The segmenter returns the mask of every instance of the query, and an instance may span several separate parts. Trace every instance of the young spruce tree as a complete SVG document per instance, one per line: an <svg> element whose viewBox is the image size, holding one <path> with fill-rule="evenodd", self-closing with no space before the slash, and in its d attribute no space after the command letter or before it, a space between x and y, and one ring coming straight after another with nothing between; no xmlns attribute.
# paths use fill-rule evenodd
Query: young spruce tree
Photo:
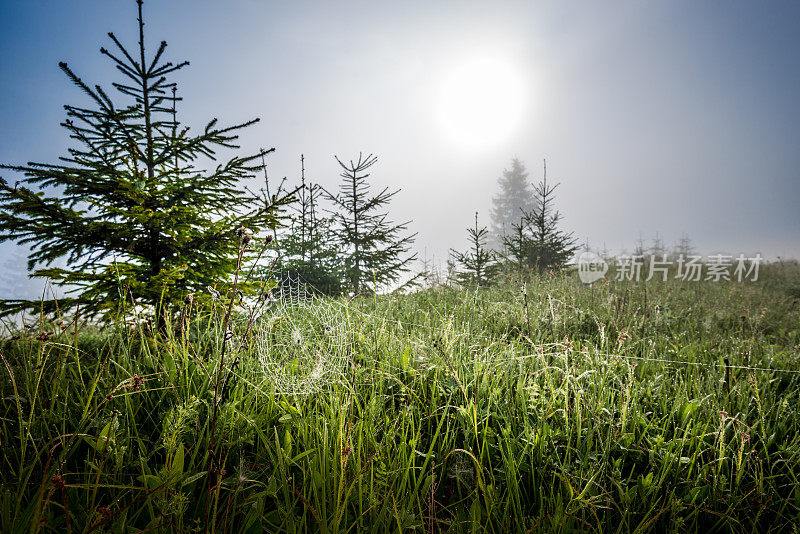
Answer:
<svg viewBox="0 0 800 534"><path fill-rule="evenodd" d="M386 187L377 195L371 196L367 179L370 175L366 171L378 161L375 156L359 154L358 160L345 163L336 157L337 161L343 170L339 193L334 195L326 191L326 195L338 209L334 214L336 225L334 232L343 249L345 274L353 294L362 294L374 291L377 285L385 285L396 281L404 273L409 271L409 264L416 259L416 254L407 255L416 234L402 236L407 229L407 223L394 225L386 220L386 213L380 212L399 190L390 193Z"/></svg>
<svg viewBox="0 0 800 534"><path fill-rule="evenodd" d="M246 189L239 183L259 167L253 161L262 155L234 157L205 172L195 166L199 159L215 162L218 149L236 149L237 131L255 123L258 119L223 128L213 118L200 133L193 133L176 119L176 86L169 77L189 64L164 61L166 42L162 41L153 54L146 53L142 1L138 0L138 47L129 51L112 32L108 34L115 49L100 48L121 73L121 80L112 84L119 94L116 101L99 85L89 85L62 62L60 66L70 80L90 99L87 106L65 106L67 118L62 124L75 144L60 162L1 166L25 175L17 188L0 179L0 241L10 240L32 246L28 267L34 276L50 278L55 284L67 286L69 298L57 302L60 309L77 305L87 314L114 314L123 298L147 305L163 325L163 315L189 293L205 288L217 279L227 279L237 267L240 244L250 239L241 227L254 231L279 225L279 208L290 199L261 196ZM2 301L3 313L38 307L38 301ZM47 267L60 258L67 259L67 268Z"/></svg>
<svg viewBox="0 0 800 534"><path fill-rule="evenodd" d="M486 227L479 227L478 220L478 212L475 212L475 227L467 229L470 242L470 249L463 253L451 249L451 256L460 267L455 276L457 281L463 286L486 286L496 277L498 267L492 251L488 249L486 243L488 236L488 231Z"/></svg>
<svg viewBox="0 0 800 534"><path fill-rule="evenodd" d="M554 193L559 184L549 185L547 181L545 162L543 179L534 188L536 205L532 211L523 210L521 219L512 225L512 231L504 238L504 245L518 265L528 266L540 272L549 269L562 268L577 250L576 241L572 233L565 232L559 228L561 217L559 212L554 207Z"/></svg>
<svg viewBox="0 0 800 534"><path fill-rule="evenodd" d="M279 248L283 255L281 269L283 273L292 276L300 276L304 282L320 293L337 297L343 289L339 246L335 243L332 228L333 222L332 217L324 217L319 206L322 189L319 185L307 180L305 173L305 158L301 154L301 184L297 191L295 207L290 226L279 240Z"/></svg>

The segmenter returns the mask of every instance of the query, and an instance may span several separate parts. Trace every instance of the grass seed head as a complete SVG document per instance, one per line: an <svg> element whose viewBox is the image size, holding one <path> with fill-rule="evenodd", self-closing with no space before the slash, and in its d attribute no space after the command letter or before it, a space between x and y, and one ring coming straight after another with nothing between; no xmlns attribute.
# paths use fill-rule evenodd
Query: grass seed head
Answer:
<svg viewBox="0 0 800 534"><path fill-rule="evenodd" d="M55 490L63 490L66 486L62 476L58 475L53 475L55 476L51 477L51 482Z"/></svg>

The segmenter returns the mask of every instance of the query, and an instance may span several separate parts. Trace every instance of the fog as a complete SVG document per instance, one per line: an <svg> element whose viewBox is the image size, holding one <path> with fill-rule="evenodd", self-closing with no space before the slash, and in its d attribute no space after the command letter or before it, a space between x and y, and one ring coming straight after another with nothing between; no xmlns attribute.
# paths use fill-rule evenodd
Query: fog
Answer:
<svg viewBox="0 0 800 534"><path fill-rule="evenodd" d="M768 258L800 256L800 104L800 7L797 3L693 2L634 3L428 2L204 2L200 1L145 2L146 34L151 51L162 38L169 42L168 59L192 61L178 76L181 121L200 129L213 116L228 125L259 116L262 121L241 134L244 154L275 146L267 170L274 179L299 180L301 153L305 155L306 177L334 190L339 171L333 156L349 159L363 152L379 156L372 173L375 187L402 188L392 201L390 218L397 222L411 220L419 256L444 262L451 247L463 249L475 210L487 226L498 177L516 155L525 163L532 179L541 178L542 160L547 159L548 179L561 183L556 200L565 227L590 246L618 252L659 235L669 246L687 233L701 253L760 253ZM120 77L99 50L112 30L127 44L135 41L134 1L42 1L0 3L0 163L50 162L65 154L70 142L58 124L64 117L63 104L84 105L87 100L57 68L63 59L86 81L109 86ZM24 268L15 245L3 244L0 269ZM455 131L441 111L460 98L466 117ZM490 74L506 78L480 89L473 109L469 97ZM12 183L20 178L5 170L0 174ZM472 78L452 74L471 69ZM462 119L450 109L450 119Z"/></svg>

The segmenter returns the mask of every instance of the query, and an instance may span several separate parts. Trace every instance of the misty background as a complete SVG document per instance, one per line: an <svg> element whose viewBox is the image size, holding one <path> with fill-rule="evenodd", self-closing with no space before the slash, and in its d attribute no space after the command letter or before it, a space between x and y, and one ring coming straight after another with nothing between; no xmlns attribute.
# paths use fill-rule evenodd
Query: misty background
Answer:
<svg viewBox="0 0 800 534"><path fill-rule="evenodd" d="M233 1L223 2L145 2L146 35L151 51L163 38L169 61L190 60L191 66L179 72L179 119L196 129L215 116L228 126L258 116L261 122L241 133L242 154L276 146L266 163L273 183L285 176L290 184L299 182L301 153L305 155L306 178L333 191L340 173L333 156L352 159L361 151L379 156L371 171L374 187L403 188L392 202L389 217L396 222L411 220L419 257L444 263L450 248L464 249L476 209L485 225L501 173L516 155L526 164L532 182L541 178L542 160L547 158L548 180L561 183L555 199L566 229L591 247L630 252L640 235L647 243L657 234L669 247L686 233L700 253L761 254L768 258L800 257L800 104L800 3L676 2L653 3L407 2L393 4ZM131 0L35 1L0 2L0 163L53 162L71 146L63 128L64 104L82 105L89 101L56 66L62 59L85 80L109 88L120 76L98 49L109 44L105 32L112 31L126 44L135 43L135 3ZM487 134L485 142L468 142L442 123L441 108L458 94L451 74L478 57L510 68L524 95L502 132ZM34 296L41 282L21 287L18 277L5 276L24 269L24 254L15 244L0 245L0 276L4 298ZM4 170L1 175L11 183L20 178Z"/></svg>

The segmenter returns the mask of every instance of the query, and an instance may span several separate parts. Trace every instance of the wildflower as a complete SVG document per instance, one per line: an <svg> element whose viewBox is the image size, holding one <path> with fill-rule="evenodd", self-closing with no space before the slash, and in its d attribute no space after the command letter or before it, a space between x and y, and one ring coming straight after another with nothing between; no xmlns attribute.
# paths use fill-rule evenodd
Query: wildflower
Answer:
<svg viewBox="0 0 800 534"><path fill-rule="evenodd" d="M188 306L192 304L193 300L193 293L188 293L184 299L184 304Z"/></svg>
<svg viewBox="0 0 800 534"><path fill-rule="evenodd" d="M273 241L273 235L269 234L265 237L265 243L267 244Z"/></svg>

